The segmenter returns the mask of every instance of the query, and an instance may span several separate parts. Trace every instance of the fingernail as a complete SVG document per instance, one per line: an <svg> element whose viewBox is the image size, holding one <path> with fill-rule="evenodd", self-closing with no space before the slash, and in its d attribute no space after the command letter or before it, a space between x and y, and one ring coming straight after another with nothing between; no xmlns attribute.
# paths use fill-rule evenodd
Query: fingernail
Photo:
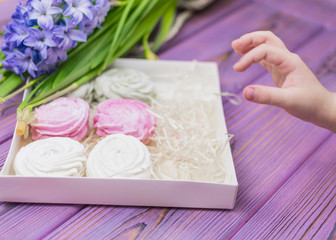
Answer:
<svg viewBox="0 0 336 240"><path fill-rule="evenodd" d="M240 62L239 61L233 65L233 69L236 71L239 71L240 69Z"/></svg>
<svg viewBox="0 0 336 240"><path fill-rule="evenodd" d="M236 45L238 44L239 46L240 39L236 39L232 41L232 45ZM238 46L234 46L236 47Z"/></svg>
<svg viewBox="0 0 336 240"><path fill-rule="evenodd" d="M245 92L245 96L246 100L252 101L255 97L255 89L252 87L248 87L250 88L247 88Z"/></svg>

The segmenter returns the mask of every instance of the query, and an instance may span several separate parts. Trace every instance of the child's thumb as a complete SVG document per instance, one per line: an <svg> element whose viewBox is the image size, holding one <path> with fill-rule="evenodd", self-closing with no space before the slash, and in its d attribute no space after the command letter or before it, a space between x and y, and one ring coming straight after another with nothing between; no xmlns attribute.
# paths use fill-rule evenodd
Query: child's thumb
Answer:
<svg viewBox="0 0 336 240"><path fill-rule="evenodd" d="M282 107L285 105L286 99L284 89L273 87L258 85L252 85L246 87L243 92L243 95L246 100L257 103L264 104L274 105L275 106Z"/></svg>

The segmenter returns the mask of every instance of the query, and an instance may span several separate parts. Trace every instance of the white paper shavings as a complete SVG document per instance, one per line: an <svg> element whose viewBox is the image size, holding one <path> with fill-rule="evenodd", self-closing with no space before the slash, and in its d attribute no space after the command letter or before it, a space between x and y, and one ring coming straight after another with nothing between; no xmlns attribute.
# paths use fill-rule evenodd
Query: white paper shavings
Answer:
<svg viewBox="0 0 336 240"><path fill-rule="evenodd" d="M152 174L155 179L163 179L186 180L212 182L222 183L225 181L226 171L222 154L232 136L228 134L224 136L219 133L214 125L211 126L209 119L213 113L216 96L199 96L196 98L191 95L185 95L182 99L177 97L172 101L153 101L152 107L154 112L158 119L156 133L148 147L151 154L153 165Z"/></svg>

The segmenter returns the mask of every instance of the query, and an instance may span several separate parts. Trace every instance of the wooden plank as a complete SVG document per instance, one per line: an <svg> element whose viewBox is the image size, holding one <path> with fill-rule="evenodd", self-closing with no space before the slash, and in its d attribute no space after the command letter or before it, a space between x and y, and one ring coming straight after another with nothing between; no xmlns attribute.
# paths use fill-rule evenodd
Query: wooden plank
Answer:
<svg viewBox="0 0 336 240"><path fill-rule="evenodd" d="M57 229L47 237L60 238L74 238L78 237L85 238L109 238L122 235L143 238L161 239L172 238L183 239L187 238L222 239L231 237L260 209L291 175L295 173L317 146L328 137L329 132L289 116L280 109L245 102L238 107L232 105L226 113L229 117L228 122L228 129L236 134L233 153L240 187L238 194L237 205L233 211L171 209L167 212L163 209L152 208L156 214L151 214L152 219L148 221L148 216L144 214L129 213L118 216L118 221L122 224L117 226L111 221L115 216L113 212L92 216L83 212L87 219L101 223L88 226L87 220L81 222L76 215ZM321 54L311 60L317 64L327 56L329 49L323 49ZM312 44L306 47L318 45L320 39L317 36ZM236 74L235 79L239 78L240 74ZM154 229L153 222L158 222ZM225 111L228 104L224 105Z"/></svg>
<svg viewBox="0 0 336 240"><path fill-rule="evenodd" d="M67 219L75 214L81 209L81 205L61 205L39 204L24 204L2 203L7 208L12 208L11 210L3 212L0 211L0 222L2 227L0 235L2 239L41 239L51 231L61 224Z"/></svg>
<svg viewBox="0 0 336 240"><path fill-rule="evenodd" d="M208 211L195 210L174 209L170 210L166 208L131 208L133 207L124 208L102 207L91 207L83 211L70 219L47 237L49 239L115 239L134 239L138 237L142 239L153 237L153 233L155 232L154 239L164 239L167 233L161 231L157 231L157 226L164 224L173 225L178 229L180 225L186 222L201 220L201 217Z"/></svg>
<svg viewBox="0 0 336 240"><path fill-rule="evenodd" d="M336 150L335 148L336 136L332 135L314 153L300 168L272 197L244 226L234 237L234 239L331 239L335 239L335 231L336 213L336 166L335 162Z"/></svg>
<svg viewBox="0 0 336 240"><path fill-rule="evenodd" d="M273 0L255 0L258 2L266 4L269 6L298 17L316 23L323 24L325 27L336 30L335 24L336 18L335 14L336 10L336 5L335 1L329 0L318 0L320 1L312 0L285 0L281 1Z"/></svg>
<svg viewBox="0 0 336 240"><path fill-rule="evenodd" d="M5 162L8 152L9 149L11 144L11 139L10 139L6 141L5 141L1 144L0 145L0 172Z"/></svg>
<svg viewBox="0 0 336 240"><path fill-rule="evenodd" d="M115 237L126 239L134 239L141 234L156 226L158 221L164 220L163 219L169 210L162 208L137 208L131 207L123 208L117 207L119 208L100 206L102 207L92 206L85 209L75 216L68 220L66 224L63 224L60 228L56 229L53 233L47 236L48 239L103 239L111 239ZM133 219L143 219L138 224L129 227L128 222L130 219L126 218L127 221L125 223L125 215L131 215Z"/></svg>
<svg viewBox="0 0 336 240"><path fill-rule="evenodd" d="M12 115L0 119L1 129L0 133L1 135L0 140L0 144L5 141L12 138L15 129L16 123L16 114L12 114ZM9 150L8 148L7 150Z"/></svg>
<svg viewBox="0 0 336 240"><path fill-rule="evenodd" d="M2 104L0 104L0 144L13 136L13 133L15 129L16 121L16 110L20 103L22 99L22 94L20 94Z"/></svg>
<svg viewBox="0 0 336 240"><path fill-rule="evenodd" d="M158 52L160 54L170 48L175 46L185 40L192 37L197 34L203 29L211 27L214 23L222 19L236 11L239 11L241 7L248 5L252 1L244 0L222 0L220 1L216 1L208 7L200 11L194 12L192 18L189 19L181 29L179 33L171 40L162 46Z"/></svg>
<svg viewBox="0 0 336 240"><path fill-rule="evenodd" d="M165 59L194 60L192 59L205 60L218 56L218 52L222 49L230 48L230 41L244 33L265 25L268 19L270 19L277 12L260 4L249 4L245 7L243 7L238 11L233 13L225 18L220 20L209 27L199 32L195 38L191 38L184 41L173 48L160 54L160 58ZM240 27L235 27L238 23ZM253 15L253 18L249 17Z"/></svg>

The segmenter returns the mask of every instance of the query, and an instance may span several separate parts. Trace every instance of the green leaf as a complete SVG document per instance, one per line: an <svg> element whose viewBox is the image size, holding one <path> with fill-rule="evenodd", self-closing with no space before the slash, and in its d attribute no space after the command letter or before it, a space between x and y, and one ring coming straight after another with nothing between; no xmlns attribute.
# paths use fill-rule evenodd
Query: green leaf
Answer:
<svg viewBox="0 0 336 240"><path fill-rule="evenodd" d="M158 4L138 26L134 31L132 34L132 38L130 39L121 46L123 47L118 48L118 50L115 55L115 59L127 53L131 48L133 46L148 32L148 29L153 29L160 18L170 4L172 4L172 1L165 1L164 3ZM176 2L175 0L174 3Z"/></svg>
<svg viewBox="0 0 336 240"><path fill-rule="evenodd" d="M22 78L14 73L11 72L7 75L9 76L3 75L4 80L2 82L0 86L0 97L3 98L11 92L23 82Z"/></svg>
<svg viewBox="0 0 336 240"><path fill-rule="evenodd" d="M133 3L134 5L135 0L131 0L127 2L126 7L124 11L118 24L118 26L116 32L114 36L107 55L106 60L103 65L103 69L104 68L106 67L109 60L113 54L114 51L116 51L112 48L115 48L119 37L126 20L131 10Z"/></svg>
<svg viewBox="0 0 336 240"><path fill-rule="evenodd" d="M154 42L154 44L152 48L155 51L161 46L170 30L173 24L175 16L176 8L176 4L172 5L171 6L163 16L159 31Z"/></svg>
<svg viewBox="0 0 336 240"><path fill-rule="evenodd" d="M125 25L125 27L121 36L120 41L117 47L121 46L122 45L126 42L126 40L133 38L133 35L135 31L144 19L149 17L151 11L155 11L156 10L152 10L160 4L157 3L161 0L153 0L151 1L145 1L141 2L141 6L137 7L136 11L132 15L130 19ZM145 26L146 31L151 31L154 29L150 27ZM156 23L156 20L152 19L152 21Z"/></svg>
<svg viewBox="0 0 336 240"><path fill-rule="evenodd" d="M2 83L5 79L6 78L2 76L6 73L6 69L2 68L0 68L0 83Z"/></svg>

